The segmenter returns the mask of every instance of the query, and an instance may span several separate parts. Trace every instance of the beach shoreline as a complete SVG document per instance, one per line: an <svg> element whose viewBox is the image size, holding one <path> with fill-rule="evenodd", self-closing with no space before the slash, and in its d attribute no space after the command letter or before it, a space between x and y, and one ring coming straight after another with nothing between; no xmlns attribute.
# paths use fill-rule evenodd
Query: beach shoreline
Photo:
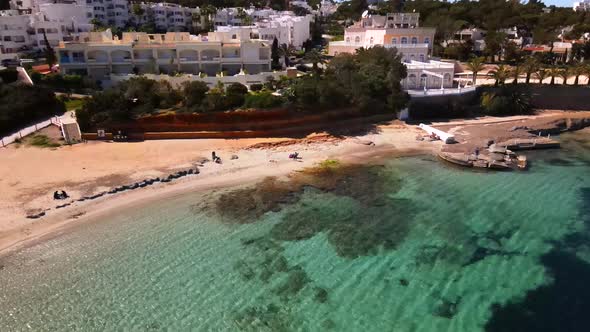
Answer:
<svg viewBox="0 0 590 332"><path fill-rule="evenodd" d="M0 257L74 229L78 225L93 222L126 209L140 207L153 202L185 194L254 184L269 176L283 178L294 172L311 167L326 159L336 159L346 164L374 164L385 158L419 155L437 155L443 143L416 140L416 136L425 134L416 126L393 121L377 127L377 131L356 136L337 137L321 133L304 138L219 140L150 141L138 143L116 143L96 142L50 151L31 148L1 150L0 154L13 154L16 160L0 166L0 175L5 179L12 174L14 182L0 181L1 190L10 196L0 207ZM545 112L538 115L501 118L488 118L432 123L432 125L468 137L474 142L498 131L491 130L495 125L505 133L507 127L517 124L544 124L571 117L590 117L590 112ZM93 193L168 173L172 170L185 169L199 164L199 174L186 176L168 183L159 183L150 186L103 196L97 199L81 202L75 201L91 188ZM27 178L27 168L20 174L15 174L14 167L25 158L38 153L56 159L56 166L47 172L53 176L43 182L31 181L25 185L35 196L30 193L23 195L19 192ZM27 209L56 206L56 202L49 198L51 191L65 186L74 200L71 206L60 209L51 208L41 219L25 219ZM95 172L88 172L88 159L81 164L68 164L58 158L75 158L85 153L84 158L89 158L98 164ZM210 162L203 163L202 159L215 150L225 161L220 165ZM115 161L108 160L101 164L100 153L112 147L111 156ZM101 186L105 173L111 172L112 182L106 182L111 187ZM288 153L298 151L302 159L297 161L289 160ZM170 153L161 164L156 163L164 159L160 152L154 153L154 149L162 149ZM63 172L61 181L53 181L60 166ZM189 147L195 150L199 157L187 157ZM78 177L83 181L73 182L69 177ZM235 161L229 157L234 155L238 157ZM128 160L121 160L129 153ZM481 130L479 136L473 133ZM461 147L465 142L455 146ZM134 176L129 176L130 170Z"/></svg>
<svg viewBox="0 0 590 332"><path fill-rule="evenodd" d="M0 256L4 256L20 249L49 239L89 222L98 222L103 218L126 209L137 208L153 202L171 198L188 193L216 190L234 187L252 185L268 177L284 178L297 171L314 166L325 159L336 159L345 164L374 163L385 157L418 155L419 154L433 154L441 142L413 142L418 129L411 126L401 128L396 124L382 127L382 132L378 134L366 135L362 137L350 137L336 140L329 138L329 143L322 139L305 147L298 143L280 146L286 140L270 143L271 147L256 147L258 144L266 145L269 140L263 140L248 147L231 151L239 156L252 149L268 152L272 150L274 154L280 154L282 159L257 160L257 163L248 162L242 167L231 165L227 167L210 162L205 163L200 169L200 173L183 177L170 183L158 183L152 186L101 197L97 199L81 202L73 201L72 205L61 209L50 209L45 216L38 219L26 219L16 227L9 228L0 233ZM299 152L303 159L295 161L287 159L288 152L294 149ZM393 138L400 139L395 143L384 142ZM226 155L228 151L221 150L217 154ZM377 140L368 142L369 137ZM393 132L384 134L388 129ZM279 147L271 146L278 143Z"/></svg>

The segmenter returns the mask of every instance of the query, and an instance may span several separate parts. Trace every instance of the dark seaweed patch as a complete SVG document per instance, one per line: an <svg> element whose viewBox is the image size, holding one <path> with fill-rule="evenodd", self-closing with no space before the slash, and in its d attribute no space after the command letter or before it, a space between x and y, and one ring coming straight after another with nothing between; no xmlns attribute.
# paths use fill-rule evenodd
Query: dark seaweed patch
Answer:
<svg viewBox="0 0 590 332"><path fill-rule="evenodd" d="M328 300L328 291L325 289L320 287L316 287L315 291L315 295L314 299L319 303L326 303Z"/></svg>
<svg viewBox="0 0 590 332"><path fill-rule="evenodd" d="M267 305L261 306L249 307L240 312L235 315L234 321L239 330L254 331L290 331L289 324L291 320L290 315L280 308L277 304L272 303Z"/></svg>
<svg viewBox="0 0 590 332"><path fill-rule="evenodd" d="M506 256L510 256L517 255L520 253L516 252L513 252L493 249L482 247L476 247L478 248L474 251L469 259L463 266L467 266L473 264L474 264L484 259L489 256L495 255Z"/></svg>
<svg viewBox="0 0 590 332"><path fill-rule="evenodd" d="M551 158L546 160L547 163L553 166L557 166L568 167L575 166L576 163L570 160L562 158Z"/></svg>
<svg viewBox="0 0 590 332"><path fill-rule="evenodd" d="M405 238L408 234L415 210L412 201L404 199L389 199L383 202L384 207L368 206L348 197L332 196L319 199L311 198L305 200L285 213L282 222L274 226L271 232L271 236L276 239L286 241L295 241L309 238L321 232L325 232L331 245L335 248L337 254L344 257L353 258L364 255L376 254L380 248L388 250L395 249Z"/></svg>
<svg viewBox="0 0 590 332"><path fill-rule="evenodd" d="M542 256L541 261L554 280L551 284L541 286L528 292L523 300L502 305L496 304L492 306L492 316L485 326L485 331L561 331L584 332L590 329L590 283L590 264L576 257L574 254L556 249Z"/></svg>
<svg viewBox="0 0 590 332"><path fill-rule="evenodd" d="M296 265L289 271L286 279L278 286L273 290L275 294L283 298L287 299L298 294L307 284L311 282L311 281L305 271L300 266Z"/></svg>
<svg viewBox="0 0 590 332"><path fill-rule="evenodd" d="M441 302L436 306L434 311L434 315L437 316L449 319L452 319L458 311L458 307L460 302L460 298L453 302L445 299L441 299Z"/></svg>

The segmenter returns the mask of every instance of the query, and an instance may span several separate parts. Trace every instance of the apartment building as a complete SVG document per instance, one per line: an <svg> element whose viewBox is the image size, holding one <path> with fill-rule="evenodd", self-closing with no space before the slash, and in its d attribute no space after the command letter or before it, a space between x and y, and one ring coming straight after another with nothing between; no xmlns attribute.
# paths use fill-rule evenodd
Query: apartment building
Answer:
<svg viewBox="0 0 590 332"><path fill-rule="evenodd" d="M128 0L78 0L80 4L82 2L91 7L91 14L90 19L94 19L104 25L119 27L120 28L126 25L130 18L130 9Z"/></svg>
<svg viewBox="0 0 590 332"><path fill-rule="evenodd" d="M333 56L342 53L354 53L357 49L378 46L389 48L396 48L401 55L408 70L408 76L401 84L407 89L423 89L448 88L453 86L454 65L430 59L435 32L435 28L420 27L419 13L393 13L385 15L364 15L360 20L345 30L344 41L329 42L328 54Z"/></svg>
<svg viewBox="0 0 590 332"><path fill-rule="evenodd" d="M583 0L585 1L578 2L574 2L573 5L573 10L576 11L590 11L590 0Z"/></svg>
<svg viewBox="0 0 590 332"><path fill-rule="evenodd" d="M271 42L276 38L279 44L284 44L291 45L297 48L301 48L304 42L310 38L310 31L311 15L303 16L296 16L289 12L279 12L276 14L272 14L261 16L257 16L257 20L251 26L215 26L216 31L233 32L244 31L252 36L252 38L264 40Z"/></svg>
<svg viewBox="0 0 590 332"><path fill-rule="evenodd" d="M82 33L91 31L93 26L89 23L88 16L88 7L84 5L57 3L40 3L35 5L35 13L31 10L27 10L28 14L23 14L23 10L16 10L0 11L0 48L5 57L15 58L20 53L45 49L45 35L51 46L58 46L59 42L73 40Z"/></svg>
<svg viewBox="0 0 590 332"><path fill-rule="evenodd" d="M210 33L206 36L197 36L184 32L169 32L165 34L149 34L137 32L124 33L120 40L109 31L91 32L74 42L62 42L57 49L60 66L62 73L88 75L97 79L105 79L110 74L139 74L148 73L163 74L184 73L204 76L233 75L243 72L253 74L270 71L270 46L266 41L252 40L247 33L240 34L221 32Z"/></svg>
<svg viewBox="0 0 590 332"><path fill-rule="evenodd" d="M153 19L158 30L176 32L189 31L192 27L200 25L200 18L197 22L193 20L193 15L199 15L199 8L191 8L169 3L141 3L140 5L143 10L143 15L139 16L132 12L131 15L131 19L134 23L141 24Z"/></svg>

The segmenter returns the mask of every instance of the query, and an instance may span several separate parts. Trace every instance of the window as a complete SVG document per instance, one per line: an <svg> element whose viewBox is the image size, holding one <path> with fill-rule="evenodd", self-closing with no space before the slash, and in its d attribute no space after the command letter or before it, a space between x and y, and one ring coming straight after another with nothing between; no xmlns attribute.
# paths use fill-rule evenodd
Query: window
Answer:
<svg viewBox="0 0 590 332"><path fill-rule="evenodd" d="M420 77L420 88L426 87L427 81L427 76L426 74L422 74Z"/></svg>
<svg viewBox="0 0 590 332"><path fill-rule="evenodd" d="M417 80L417 78L415 74L410 74L408 77L408 88L416 88Z"/></svg>
<svg viewBox="0 0 590 332"><path fill-rule="evenodd" d="M9 36L4 36L4 41L11 41L11 37Z"/></svg>
<svg viewBox="0 0 590 332"><path fill-rule="evenodd" d="M14 36L13 39L14 42L21 43L25 42L25 37L23 36Z"/></svg>
<svg viewBox="0 0 590 332"><path fill-rule="evenodd" d="M237 35L235 34L233 34L231 38L233 39L237 39Z"/></svg>
<svg viewBox="0 0 590 332"><path fill-rule="evenodd" d="M370 37L370 44L372 45L374 41L374 38L372 37Z"/></svg>
<svg viewBox="0 0 590 332"><path fill-rule="evenodd" d="M429 44L430 44L430 39L427 37L424 38L424 43Z"/></svg>
<svg viewBox="0 0 590 332"><path fill-rule="evenodd" d="M397 38L392 38L391 40L391 44L396 45L397 43Z"/></svg>
<svg viewBox="0 0 590 332"><path fill-rule="evenodd" d="M411 44L415 45L416 44L418 43L418 38L416 37L412 37L411 40Z"/></svg>
<svg viewBox="0 0 590 332"><path fill-rule="evenodd" d="M424 54L420 54L419 57L421 62L424 62L425 61L425 57Z"/></svg>
<svg viewBox="0 0 590 332"><path fill-rule="evenodd" d="M45 32L45 29L44 28L40 28L36 31L41 34Z"/></svg>
<svg viewBox="0 0 590 332"><path fill-rule="evenodd" d="M408 38L406 37L402 37L401 40L401 44L408 44Z"/></svg>
<svg viewBox="0 0 590 332"><path fill-rule="evenodd" d="M355 43L360 43L360 38L361 37L357 36L355 38Z"/></svg>
<svg viewBox="0 0 590 332"><path fill-rule="evenodd" d="M449 83L451 82L451 75L449 73L445 73L443 76L444 78L444 82L448 84Z"/></svg>
<svg viewBox="0 0 590 332"><path fill-rule="evenodd" d="M346 43L350 43L350 37L346 37Z"/></svg>

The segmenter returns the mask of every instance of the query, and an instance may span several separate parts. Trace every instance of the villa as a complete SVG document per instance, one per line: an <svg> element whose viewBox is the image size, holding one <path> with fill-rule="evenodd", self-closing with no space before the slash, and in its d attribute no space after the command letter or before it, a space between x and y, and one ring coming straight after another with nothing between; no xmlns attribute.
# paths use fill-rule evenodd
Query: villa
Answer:
<svg viewBox="0 0 590 332"><path fill-rule="evenodd" d="M419 13L394 13L385 15L363 15L360 21L345 30L344 40L330 42L328 54L333 56L342 53L353 53L360 48L368 48L376 46L382 46L388 48L396 48L400 53L408 71L408 77L402 81L402 86L408 90L442 89L453 87L454 63L443 62L430 59L435 32L435 28L419 27Z"/></svg>
<svg viewBox="0 0 590 332"><path fill-rule="evenodd" d="M63 74L78 74L87 75L97 79L104 79L111 74L172 74L181 72L200 76L235 75L241 72L256 74L270 70L270 45L266 42L252 39L246 34L235 34L220 32L210 33L206 36L197 36L184 32L169 32L165 34L150 34L138 32L123 33L121 40L108 30L103 32L90 32L78 41L60 43L57 50L60 66Z"/></svg>

